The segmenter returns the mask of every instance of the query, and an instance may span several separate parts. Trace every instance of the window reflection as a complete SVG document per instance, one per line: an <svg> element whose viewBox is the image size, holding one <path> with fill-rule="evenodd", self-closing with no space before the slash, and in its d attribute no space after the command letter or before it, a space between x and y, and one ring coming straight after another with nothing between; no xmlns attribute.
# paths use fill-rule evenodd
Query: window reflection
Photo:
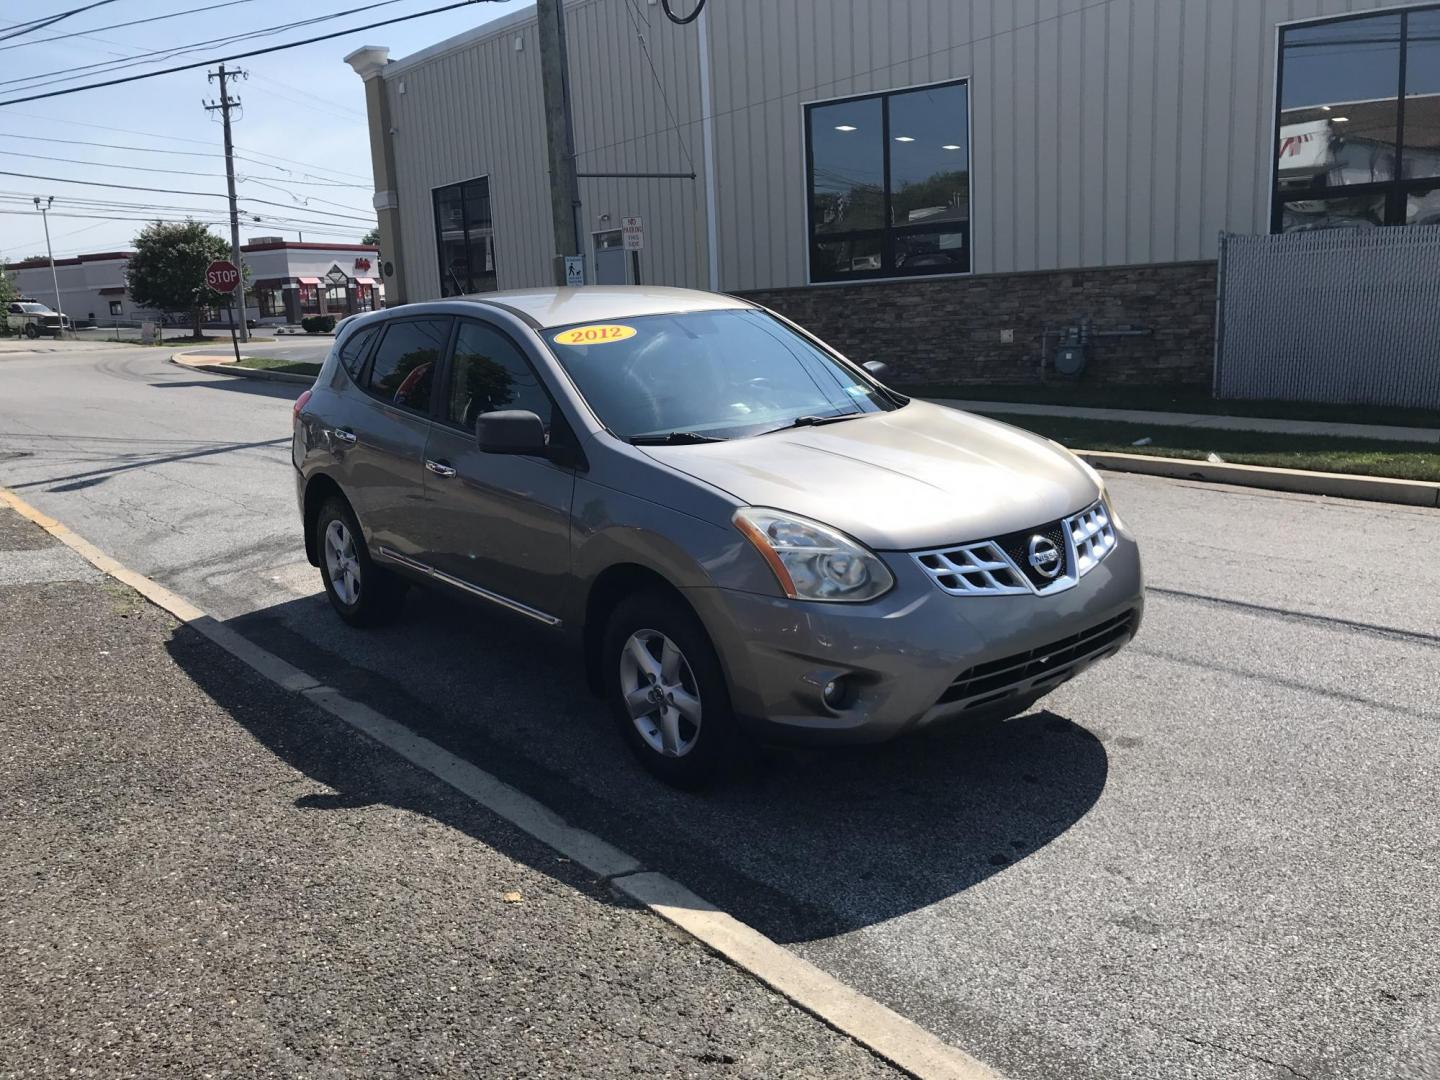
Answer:
<svg viewBox="0 0 1440 1080"><path fill-rule="evenodd" d="M809 176L811 280L828 281L857 278L969 272L969 171L968 84L957 82L806 107Z"/></svg>
<svg viewBox="0 0 1440 1080"><path fill-rule="evenodd" d="M1440 177L1440 11L1412 12L1407 19L1406 87L1402 173L1407 178L1423 178Z"/></svg>
<svg viewBox="0 0 1440 1080"><path fill-rule="evenodd" d="M482 177L465 183L437 189L434 198L442 297L495 290L497 286L488 178Z"/></svg>

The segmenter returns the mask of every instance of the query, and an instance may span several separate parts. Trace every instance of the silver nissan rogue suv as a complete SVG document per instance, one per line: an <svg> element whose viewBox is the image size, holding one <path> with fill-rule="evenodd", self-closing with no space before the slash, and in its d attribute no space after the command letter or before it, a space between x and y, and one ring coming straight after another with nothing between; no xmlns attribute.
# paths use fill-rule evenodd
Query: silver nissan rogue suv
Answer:
<svg viewBox="0 0 1440 1080"><path fill-rule="evenodd" d="M679 289L596 287L515 291L411 305L349 319L312 387L295 406L293 457L307 551L340 618L363 627L396 617L406 584L430 584L533 621L575 642L626 740L646 766L672 784L704 782L746 733L824 741L879 741L951 717L1015 713L1127 642L1137 631L1144 603L1140 555L1094 471L1056 443L999 422L902 396L877 381L880 364L857 366L787 319L738 298Z"/></svg>

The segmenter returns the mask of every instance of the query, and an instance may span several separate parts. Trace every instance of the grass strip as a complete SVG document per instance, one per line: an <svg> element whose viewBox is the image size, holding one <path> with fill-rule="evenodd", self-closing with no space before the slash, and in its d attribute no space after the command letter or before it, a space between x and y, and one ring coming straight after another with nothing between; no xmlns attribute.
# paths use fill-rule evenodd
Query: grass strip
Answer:
<svg viewBox="0 0 1440 1080"><path fill-rule="evenodd" d="M1150 456L1204 460L1213 452L1229 463L1440 482L1440 445L1325 436L1311 436L1120 423L1059 417L987 413L997 419L1040 434L1076 449L1129 453ZM1149 445L1135 446L1137 440L1149 438Z"/></svg>
<svg viewBox="0 0 1440 1080"><path fill-rule="evenodd" d="M317 376L321 368L321 363L297 361L276 357L251 356L242 358L236 366L247 368L310 376Z"/></svg>

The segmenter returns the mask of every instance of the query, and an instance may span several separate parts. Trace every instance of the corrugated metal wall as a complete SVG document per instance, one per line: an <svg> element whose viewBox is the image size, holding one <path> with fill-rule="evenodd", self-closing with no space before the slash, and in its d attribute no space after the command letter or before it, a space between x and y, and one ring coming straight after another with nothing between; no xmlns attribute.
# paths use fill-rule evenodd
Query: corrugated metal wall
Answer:
<svg viewBox="0 0 1440 1080"><path fill-rule="evenodd" d="M1278 22L1393 6L1374 0L710 0L721 286L730 291L806 284L803 103L960 77L971 77L974 271L985 273L1212 258L1219 231L1264 232L1268 226L1275 27ZM704 285L706 250L697 27L673 27L649 0L578 0L567 11L580 170L585 171L687 171L694 160L697 181L581 181L588 230L600 215L642 214L647 222L646 278L670 284ZM437 186L490 173L501 287L546 284L551 246L535 27L529 23L414 64L399 63L386 76L396 122L396 148L407 251L416 296L439 291L430 192ZM671 122L631 22L639 19L679 128Z"/></svg>

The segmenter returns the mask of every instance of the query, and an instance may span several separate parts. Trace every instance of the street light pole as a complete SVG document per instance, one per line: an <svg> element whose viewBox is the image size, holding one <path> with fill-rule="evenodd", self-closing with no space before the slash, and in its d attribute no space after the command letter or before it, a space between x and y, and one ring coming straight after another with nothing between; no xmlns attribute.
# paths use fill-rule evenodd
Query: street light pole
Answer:
<svg viewBox="0 0 1440 1080"><path fill-rule="evenodd" d="M40 197L36 196L33 203L42 216L47 247L47 256L52 277L52 284L55 296L56 312L62 316L61 327L61 332L63 335L63 310L61 304L58 282L58 276L55 265L48 226L48 210L53 203L53 196L49 196L43 205Z"/></svg>

